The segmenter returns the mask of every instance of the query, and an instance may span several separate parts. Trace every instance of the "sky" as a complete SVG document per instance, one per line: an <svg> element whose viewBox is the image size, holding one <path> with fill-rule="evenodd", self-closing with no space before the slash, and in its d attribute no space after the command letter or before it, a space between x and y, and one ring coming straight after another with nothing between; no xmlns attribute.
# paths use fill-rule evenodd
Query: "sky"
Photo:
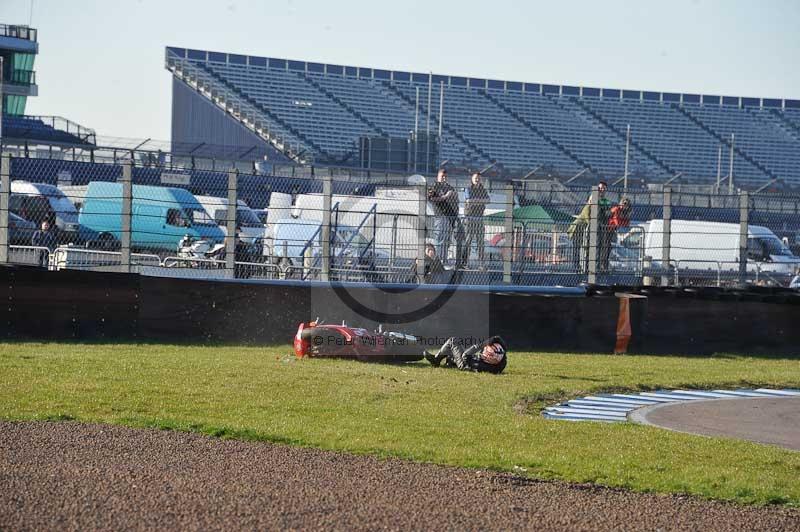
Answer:
<svg viewBox="0 0 800 532"><path fill-rule="evenodd" d="M29 24L39 30L39 53L35 66L40 95L29 100L26 114L62 116L107 136L169 141L171 117L171 76L164 68L164 47L169 46L358 66L529 82L679 92L800 99L800 0L602 0L598 1L424 0L381 1L265 0L257 1L163 0L1 0L0 24Z"/></svg>

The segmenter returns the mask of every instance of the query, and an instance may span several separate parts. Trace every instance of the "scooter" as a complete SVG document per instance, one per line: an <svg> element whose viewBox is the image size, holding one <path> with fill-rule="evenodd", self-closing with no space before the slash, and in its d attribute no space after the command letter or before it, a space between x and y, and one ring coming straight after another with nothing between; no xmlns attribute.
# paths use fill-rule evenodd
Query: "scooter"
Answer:
<svg viewBox="0 0 800 532"><path fill-rule="evenodd" d="M177 247L177 254L178 258L196 261L192 263L192 267L201 267L210 268L219 267L219 265L225 258L225 245L204 239L196 239L187 234L180 241Z"/></svg>

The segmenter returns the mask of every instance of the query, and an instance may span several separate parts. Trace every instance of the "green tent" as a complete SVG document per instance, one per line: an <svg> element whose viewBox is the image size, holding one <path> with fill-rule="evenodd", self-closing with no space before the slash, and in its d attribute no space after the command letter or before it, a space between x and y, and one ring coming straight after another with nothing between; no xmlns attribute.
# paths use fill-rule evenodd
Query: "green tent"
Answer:
<svg viewBox="0 0 800 532"><path fill-rule="evenodd" d="M512 212L512 218L515 223L524 223L528 229L543 230L547 231L552 230L554 225L568 223L572 222L572 217L558 211L545 208L539 205L530 205L523 207L515 208ZM503 225L505 218L505 210L485 217L484 220L485 225Z"/></svg>

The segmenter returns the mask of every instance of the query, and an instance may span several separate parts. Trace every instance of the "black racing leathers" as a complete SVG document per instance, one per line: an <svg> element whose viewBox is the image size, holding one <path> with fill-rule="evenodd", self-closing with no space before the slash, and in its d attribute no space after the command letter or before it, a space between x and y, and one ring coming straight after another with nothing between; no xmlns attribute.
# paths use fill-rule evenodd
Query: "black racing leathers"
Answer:
<svg viewBox="0 0 800 532"><path fill-rule="evenodd" d="M504 341L498 336L493 336L482 343L466 347L456 338L449 338L441 348L435 358L441 360L446 360L446 365L452 367L467 371L484 372L499 374L504 370L507 364L507 347ZM499 364L491 364L487 363L481 359L481 354L485 346L494 343L499 343L506 352Z"/></svg>

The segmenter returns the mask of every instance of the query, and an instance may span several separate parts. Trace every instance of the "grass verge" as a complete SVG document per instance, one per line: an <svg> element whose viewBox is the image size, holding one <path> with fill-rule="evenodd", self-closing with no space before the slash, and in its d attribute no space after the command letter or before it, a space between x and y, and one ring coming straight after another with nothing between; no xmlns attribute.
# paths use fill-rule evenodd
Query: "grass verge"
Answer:
<svg viewBox="0 0 800 532"><path fill-rule="evenodd" d="M430 368L425 362L400 366L333 360L296 360L286 347L261 348L142 345L0 343L0 418L11 420L77 420L200 432L214 436L283 443L437 463L522 473L535 478L587 482L648 492L683 493L744 503L800 505L800 453L736 440L700 437L631 424L572 423L546 420L536 414L541 407L563 398L604 391L757 386L800 387L800 365L797 360L730 356L702 358L688 357L512 353L506 374L496 376Z"/></svg>

